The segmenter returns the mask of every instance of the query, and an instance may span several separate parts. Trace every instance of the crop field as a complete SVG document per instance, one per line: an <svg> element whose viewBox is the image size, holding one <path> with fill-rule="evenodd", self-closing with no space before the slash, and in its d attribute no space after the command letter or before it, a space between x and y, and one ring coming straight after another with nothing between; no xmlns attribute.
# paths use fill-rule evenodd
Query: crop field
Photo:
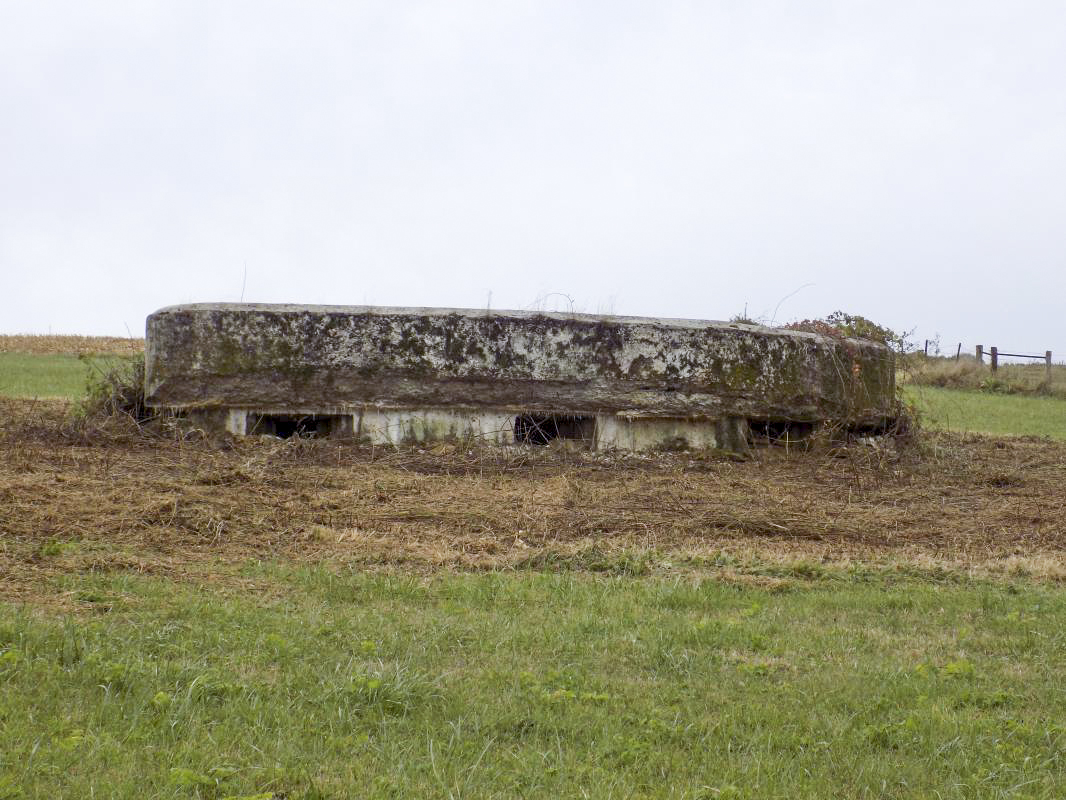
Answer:
<svg viewBox="0 0 1066 800"><path fill-rule="evenodd" d="M342 441L261 438L208 440L143 430L129 420L72 417L71 400L6 390L0 401L0 798L81 797L177 798L522 797L823 798L827 797L1062 798L1066 792L1066 443L1043 435L1000 436L928 429L912 447L853 446L809 454L763 447L745 461L685 453L629 457L543 448L375 448ZM22 385L37 386L56 351L29 354L23 344Z"/></svg>

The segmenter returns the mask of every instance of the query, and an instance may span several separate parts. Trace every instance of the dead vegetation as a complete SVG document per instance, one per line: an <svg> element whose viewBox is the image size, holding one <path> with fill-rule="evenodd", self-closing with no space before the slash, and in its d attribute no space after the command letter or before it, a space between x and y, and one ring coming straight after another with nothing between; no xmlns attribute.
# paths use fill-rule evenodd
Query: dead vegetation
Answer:
<svg viewBox="0 0 1066 800"><path fill-rule="evenodd" d="M978 363L973 356L963 356L958 359L950 358L924 357L920 354L914 354L907 361L901 376L901 383L914 385L1005 394L1025 394L1051 396L1066 399L1066 366L1056 364L1052 366L1050 382L1046 366L1042 363L1021 364L1011 363L1001 365L995 373L988 363Z"/></svg>
<svg viewBox="0 0 1066 800"><path fill-rule="evenodd" d="M36 593L60 572L119 569L195 576L199 581L217 565L255 557L428 568L495 569L529 566L613 569L635 557L663 565L722 563L722 558L816 563L895 562L938 564L989 571L1023 569L1056 578L1066 573L1066 445L1042 440L930 434L921 450L900 456L890 449L858 445L821 454L785 453L782 448L764 448L743 462L686 454L618 456L535 447L384 449L337 441L298 439L181 439L144 429L130 416L72 419L65 404L0 399L0 594L10 597Z"/></svg>

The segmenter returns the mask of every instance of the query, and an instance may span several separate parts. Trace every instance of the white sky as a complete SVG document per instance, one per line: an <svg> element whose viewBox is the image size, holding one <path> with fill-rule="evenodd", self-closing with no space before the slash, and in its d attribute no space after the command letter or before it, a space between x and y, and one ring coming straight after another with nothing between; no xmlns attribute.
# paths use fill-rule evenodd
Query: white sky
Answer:
<svg viewBox="0 0 1066 800"><path fill-rule="evenodd" d="M1066 351L1066 3L1061 0L792 0L448 2L0 1L0 331L143 335L144 316L159 307L182 302L241 300L245 301L556 309L594 312L722 319L744 312L780 322L845 310L924 338L940 333L943 351L980 344L1018 352Z"/></svg>

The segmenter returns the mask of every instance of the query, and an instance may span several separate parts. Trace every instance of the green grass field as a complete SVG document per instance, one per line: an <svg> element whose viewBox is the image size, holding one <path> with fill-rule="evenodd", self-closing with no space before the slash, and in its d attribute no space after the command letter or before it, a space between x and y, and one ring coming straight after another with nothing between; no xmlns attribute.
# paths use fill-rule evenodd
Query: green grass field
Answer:
<svg viewBox="0 0 1066 800"><path fill-rule="evenodd" d="M1060 798L1066 795L1066 595L1057 588L812 570L785 591L696 579L608 577L577 573L439 574L425 578L256 563L216 584L181 583L126 574L69 575L58 588L94 609L82 617L6 607L0 631L0 797L401 798L520 797L823 798L827 797Z"/></svg>
<svg viewBox="0 0 1066 800"><path fill-rule="evenodd" d="M120 357L104 356L84 357L62 354L50 354L0 353L0 395L20 397L63 398L74 399L84 397L89 377L103 374L124 360Z"/></svg>
<svg viewBox="0 0 1066 800"><path fill-rule="evenodd" d="M1049 373L1043 362L1019 363L1003 363L995 373L988 362L979 363L972 357L965 357L958 360L938 357L926 358L919 354L912 354L899 364L901 382L912 385L977 391L985 390L1011 394L1054 396L1066 400L1066 364L1053 364Z"/></svg>
<svg viewBox="0 0 1066 800"><path fill-rule="evenodd" d="M977 432L998 435L1030 435L1066 439L1066 400L1055 397L1024 395L1010 395L985 392L937 388L926 386L907 386L906 397L918 407L923 424L933 429Z"/></svg>

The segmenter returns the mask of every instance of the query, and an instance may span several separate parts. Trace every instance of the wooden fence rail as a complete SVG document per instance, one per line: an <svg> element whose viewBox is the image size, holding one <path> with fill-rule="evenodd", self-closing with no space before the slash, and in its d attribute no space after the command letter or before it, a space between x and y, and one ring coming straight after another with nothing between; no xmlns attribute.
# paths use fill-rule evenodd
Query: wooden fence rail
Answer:
<svg viewBox="0 0 1066 800"><path fill-rule="evenodd" d="M993 373L997 371L998 367L998 360L1000 356L1034 359L1040 359L1045 361L1046 373L1046 379L1049 384L1051 380L1052 351L1047 351L1042 355L1021 354L1000 352L996 346L990 347L990 365ZM983 363L984 350L983 345L976 345L976 359L979 363Z"/></svg>

